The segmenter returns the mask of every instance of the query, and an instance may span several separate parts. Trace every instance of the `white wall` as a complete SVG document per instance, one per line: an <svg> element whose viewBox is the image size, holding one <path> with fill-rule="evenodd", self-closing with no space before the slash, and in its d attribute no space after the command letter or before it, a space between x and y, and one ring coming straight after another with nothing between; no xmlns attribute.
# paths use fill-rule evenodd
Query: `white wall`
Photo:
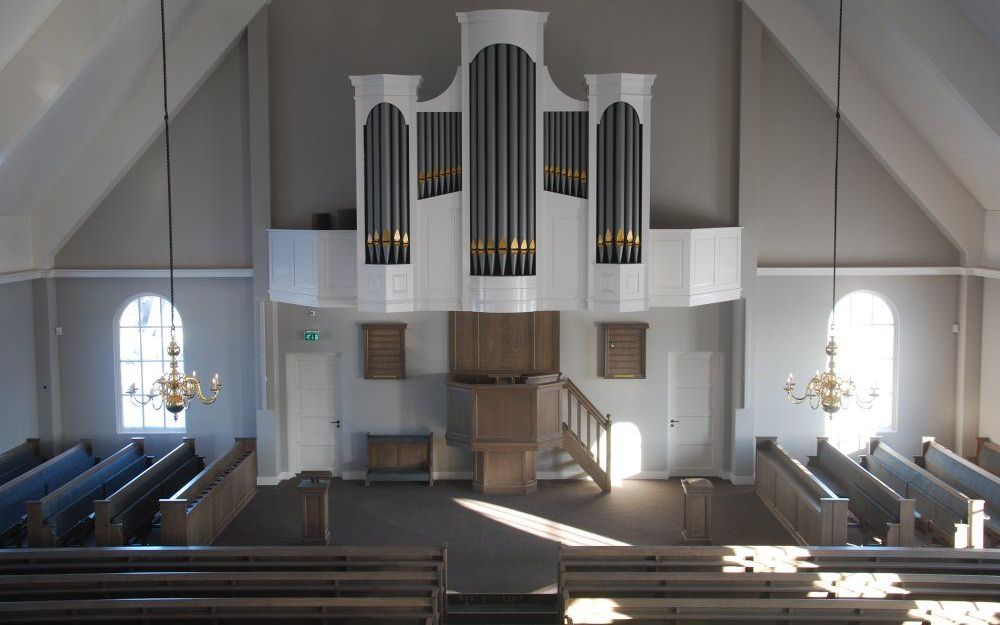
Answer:
<svg viewBox="0 0 1000 625"><path fill-rule="evenodd" d="M309 317L304 307L280 305L278 317L281 388L286 390L284 371L285 354L292 352L327 352L337 354L340 418L343 422L340 437L341 468L352 478L365 467L365 432L392 434L426 433L429 429L437 434L434 463L439 472L465 475L472 471L472 453L446 445L443 436L447 428L446 381L448 366L447 313L367 314L346 310L318 310L316 317ZM600 410L611 413L614 422L635 422L643 436L642 471L658 475L667 471L666 426L666 386L667 354L671 351L726 351L730 311L729 304L689 309L662 309L640 314L597 314L586 312L563 312L560 321L561 369L591 398ZM605 380L598 377L599 322L616 320L649 321L647 369L647 380ZM385 320L406 322L406 381L364 380L360 323ZM565 469L569 477L580 472L565 456L541 451L537 468L543 476ZM287 398L283 391L279 408L284 457L287 443ZM301 332L306 329L320 329L322 338L318 343L304 343ZM282 470L288 470L287 458L282 458Z"/></svg>
<svg viewBox="0 0 1000 625"><path fill-rule="evenodd" d="M0 399L0 452L22 442L26 437L38 436L32 282L26 281L0 285Z"/></svg>
<svg viewBox="0 0 1000 625"><path fill-rule="evenodd" d="M235 436L253 436L255 429L253 359L252 285L250 279L179 279L176 288L176 302L184 324L183 356L186 370L196 369L204 382L217 370L225 386L220 398L213 406L194 405L187 413L187 435L197 437L197 451L210 462L230 448ZM115 373L116 358L113 340L116 314L123 302L141 293L154 292L166 298L169 292L167 281L162 279L123 279L58 279L57 284L59 321L65 332L59 340L63 441L66 446L81 438L93 438L99 455L107 455L126 443L130 435L116 433L116 402L118 398ZM147 452L159 456L180 443L181 434L146 434Z"/></svg>
<svg viewBox="0 0 1000 625"><path fill-rule="evenodd" d="M882 435L888 444L905 455L918 453L921 436L934 436L947 447L953 445L955 432L955 373L957 336L951 331L957 315L958 277L854 277L837 280L840 297L856 288L878 292L891 302L897 312L898 353L898 431ZM830 278L767 277L758 279L755 370L756 436L779 436L779 442L800 460L815 451L815 437L825 435L826 414L803 405L791 405L785 399L782 389L788 371L795 374L801 388L816 369L825 369L825 347L831 300Z"/></svg>
<svg viewBox="0 0 1000 625"><path fill-rule="evenodd" d="M990 279L984 281L983 300L983 330L981 360L980 411L980 435L989 437L995 441L1000 441L1000 280Z"/></svg>

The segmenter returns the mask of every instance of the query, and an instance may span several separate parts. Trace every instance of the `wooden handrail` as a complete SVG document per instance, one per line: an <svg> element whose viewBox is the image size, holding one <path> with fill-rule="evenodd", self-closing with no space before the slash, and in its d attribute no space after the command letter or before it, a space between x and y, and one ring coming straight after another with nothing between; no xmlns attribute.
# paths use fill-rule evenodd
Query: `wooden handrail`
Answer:
<svg viewBox="0 0 1000 625"><path fill-rule="evenodd" d="M605 416L583 393L569 378L564 378L564 387L570 395L574 396L594 417L594 418L604 429L610 429L610 418Z"/></svg>

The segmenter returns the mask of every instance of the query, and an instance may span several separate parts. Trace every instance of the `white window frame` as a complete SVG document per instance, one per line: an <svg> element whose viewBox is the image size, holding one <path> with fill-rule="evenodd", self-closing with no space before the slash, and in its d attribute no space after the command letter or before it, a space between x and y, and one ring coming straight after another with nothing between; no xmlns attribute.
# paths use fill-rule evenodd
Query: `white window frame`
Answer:
<svg viewBox="0 0 1000 625"><path fill-rule="evenodd" d="M871 289L861 289L852 289L836 300L835 309L846 299L856 293L867 293L879 299L886 304L893 319L893 366L892 379L893 387L891 413L891 425L887 427L881 426L873 429L877 433L896 433L899 427L898 418L899 380L900 345L900 317L893 301L882 293ZM862 400L869 389L859 388L858 392ZM850 376L850 372L841 372ZM884 399L883 395L878 399Z"/></svg>
<svg viewBox="0 0 1000 625"><path fill-rule="evenodd" d="M169 428L165 427L155 428L144 427L138 428L125 428L122 411L122 401L123 395L122 391L120 341L120 323L121 317L127 307L135 301L142 297L156 297L166 302L172 303L168 296L154 291L147 291L134 294L124 299L117 309L113 319L113 361L114 365L116 430L117 434L137 434L148 435L152 434L183 435L187 434L187 420L185 415L184 428ZM149 391L147 389L140 389L140 393Z"/></svg>

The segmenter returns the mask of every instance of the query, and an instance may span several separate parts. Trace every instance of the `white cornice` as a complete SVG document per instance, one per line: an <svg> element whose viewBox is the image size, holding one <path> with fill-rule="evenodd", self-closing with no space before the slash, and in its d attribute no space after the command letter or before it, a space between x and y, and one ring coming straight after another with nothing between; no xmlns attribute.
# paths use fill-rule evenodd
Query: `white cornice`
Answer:
<svg viewBox="0 0 1000 625"><path fill-rule="evenodd" d="M74 278L97 279L120 278L169 278L169 269L52 269L50 270L37 270L0 274L0 284L4 284L43 278L56 278L69 279ZM176 269L174 273L176 278L253 278L253 270L249 268L210 268L208 269Z"/></svg>
<svg viewBox="0 0 1000 625"><path fill-rule="evenodd" d="M862 267L841 267L837 269L838 276L851 277L951 276L972 276L993 279L1000 279L1000 269L993 269L976 267L972 268L953 266L899 266L895 267L871 266ZM832 275L831 267L757 267L757 277L828 277Z"/></svg>

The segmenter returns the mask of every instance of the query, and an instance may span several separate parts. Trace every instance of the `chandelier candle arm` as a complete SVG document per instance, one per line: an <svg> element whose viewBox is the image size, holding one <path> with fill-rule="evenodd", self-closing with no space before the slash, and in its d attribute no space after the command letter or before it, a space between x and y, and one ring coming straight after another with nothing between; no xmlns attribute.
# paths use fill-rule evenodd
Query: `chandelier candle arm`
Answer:
<svg viewBox="0 0 1000 625"><path fill-rule="evenodd" d="M223 388L218 373L213 374L209 395L205 395L195 370L188 376L180 369L179 360L181 349L176 340L174 266L172 192L168 101L167 94L167 74L165 12L164 0L160 1L163 84L163 109L166 164L169 267L170 311L170 341L167 347L167 353L170 358L169 370L153 382L148 393L141 393L134 382L127 390L127 394L136 406L150 406L157 410L165 407L177 420L177 415L188 407L193 400L211 406L218 398Z"/></svg>

